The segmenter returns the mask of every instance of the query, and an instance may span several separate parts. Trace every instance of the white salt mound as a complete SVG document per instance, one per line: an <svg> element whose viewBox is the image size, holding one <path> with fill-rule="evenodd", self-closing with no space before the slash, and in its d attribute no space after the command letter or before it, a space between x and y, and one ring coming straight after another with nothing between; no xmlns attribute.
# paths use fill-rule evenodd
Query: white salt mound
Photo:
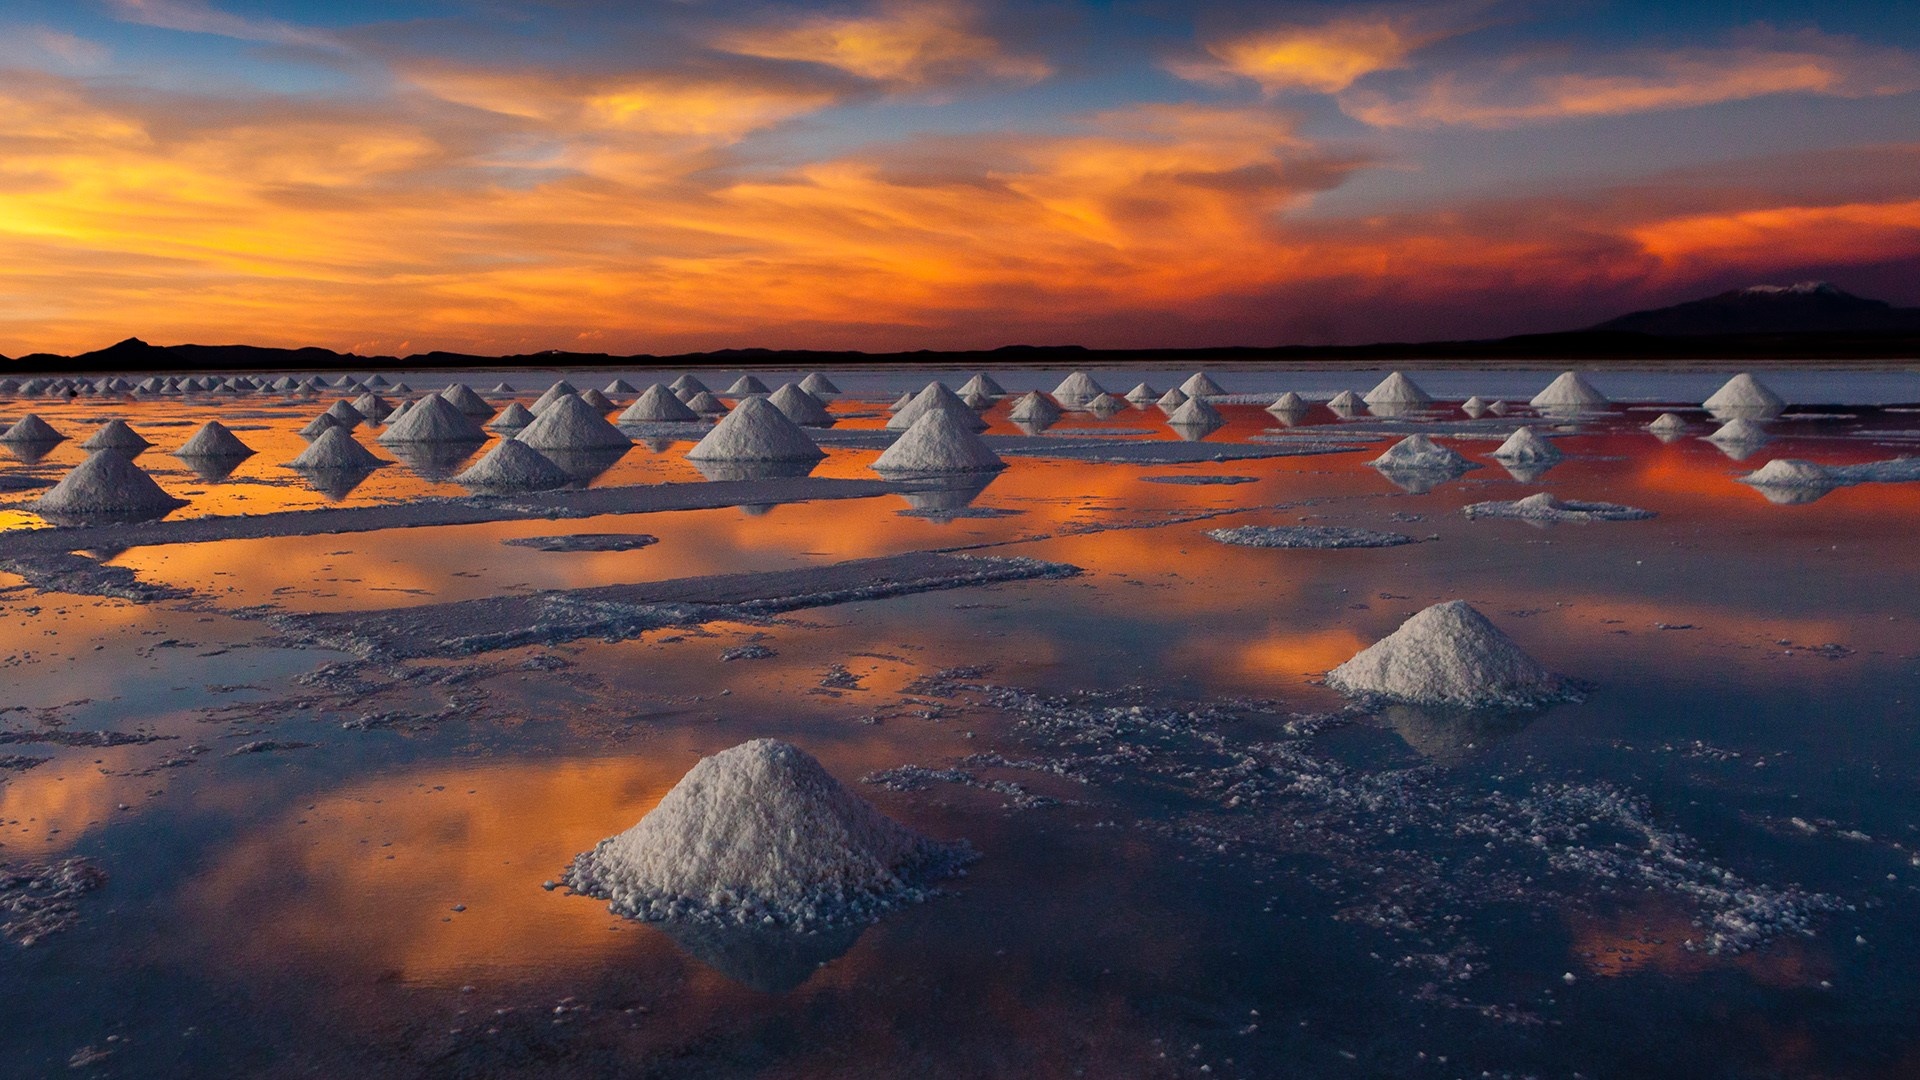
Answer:
<svg viewBox="0 0 1920 1080"><path fill-rule="evenodd" d="M1297 392L1289 391L1283 393L1269 405L1267 411L1282 413L1303 411L1308 407L1305 401Z"/></svg>
<svg viewBox="0 0 1920 1080"><path fill-rule="evenodd" d="M808 374L799 384L800 388L817 397L828 395L837 395L841 392L833 382L821 373L814 372Z"/></svg>
<svg viewBox="0 0 1920 1080"><path fill-rule="evenodd" d="M485 426L497 431L517 431L524 428L533 422L535 418L528 408L518 402L512 402Z"/></svg>
<svg viewBox="0 0 1920 1080"><path fill-rule="evenodd" d="M888 407L888 411L896 413L908 405L912 403L915 395L911 392L905 392Z"/></svg>
<svg viewBox="0 0 1920 1080"><path fill-rule="evenodd" d="M689 374L683 374L669 385L669 389L684 400L694 395L708 391L708 387L703 384L699 379Z"/></svg>
<svg viewBox="0 0 1920 1080"><path fill-rule="evenodd" d="M1224 418L1218 410L1200 396L1194 395L1176 409L1168 418L1168 424L1175 426L1198 427L1217 427L1224 423Z"/></svg>
<svg viewBox="0 0 1920 1080"><path fill-rule="evenodd" d="M1523 427L1515 430L1491 456L1502 461L1511 462L1537 462L1558 461L1563 457L1562 452L1530 428Z"/></svg>
<svg viewBox="0 0 1920 1080"><path fill-rule="evenodd" d="M995 471L1005 467L1004 462L970 428L948 411L930 409L877 458L871 467L874 471L884 473L947 473Z"/></svg>
<svg viewBox="0 0 1920 1080"><path fill-rule="evenodd" d="M1415 405L1430 403L1433 399L1411 379L1399 371L1393 371L1361 399L1368 405L1385 404Z"/></svg>
<svg viewBox="0 0 1920 1080"><path fill-rule="evenodd" d="M1688 425L1682 418L1672 412L1665 412L1647 425L1647 430L1656 433L1675 433L1685 431Z"/></svg>
<svg viewBox="0 0 1920 1080"><path fill-rule="evenodd" d="M1180 385L1180 389L1191 398L1225 395L1226 391L1205 372L1196 372Z"/></svg>
<svg viewBox="0 0 1920 1080"><path fill-rule="evenodd" d="M111 515L156 513L184 505L184 501L168 495L150 476L123 453L101 450L90 456L41 497L26 505L35 512L60 515Z"/></svg>
<svg viewBox="0 0 1920 1080"><path fill-rule="evenodd" d="M808 435L764 397L747 397L686 454L689 459L711 461L801 461L817 459L825 456Z"/></svg>
<svg viewBox="0 0 1920 1080"><path fill-rule="evenodd" d="M465 487L493 491L528 491L545 490L563 486L571 480L566 471L538 450L517 439L508 438L502 440L477 462L454 478L455 482Z"/></svg>
<svg viewBox="0 0 1920 1080"><path fill-rule="evenodd" d="M288 466L295 469L338 470L358 470L379 467L383 462L355 440L347 428L336 426L325 431L302 451Z"/></svg>
<svg viewBox="0 0 1920 1080"><path fill-rule="evenodd" d="M796 424L807 426L823 426L831 423L832 419L824 403L793 383L785 383L767 398L771 403Z"/></svg>
<svg viewBox="0 0 1920 1080"><path fill-rule="evenodd" d="M1507 518L1548 523L1646 520L1657 516L1654 512L1619 504L1559 500L1551 494L1544 492L1515 501L1494 501L1471 504L1461 510L1469 518Z"/></svg>
<svg viewBox="0 0 1920 1080"><path fill-rule="evenodd" d="M688 422L698 420L699 414L682 402L667 388L656 383L649 386L640 395L619 417L620 421L632 423L655 422Z"/></svg>
<svg viewBox="0 0 1920 1080"><path fill-rule="evenodd" d="M427 395L407 408L397 419L390 418L390 424L376 440L383 444L411 442L481 442L487 437L485 431L470 417L439 395Z"/></svg>
<svg viewBox="0 0 1920 1080"><path fill-rule="evenodd" d="M635 388L625 380L621 378L616 378L605 387L601 392L606 395L620 394L624 395L636 393Z"/></svg>
<svg viewBox="0 0 1920 1080"><path fill-rule="evenodd" d="M727 396L765 395L769 393L768 389L762 381L752 375L743 375L732 384L726 392Z"/></svg>
<svg viewBox="0 0 1920 1080"><path fill-rule="evenodd" d="M1075 371L1065 378L1054 390L1051 396L1061 403L1076 405L1092 399L1105 391L1093 378L1083 371Z"/></svg>
<svg viewBox="0 0 1920 1080"><path fill-rule="evenodd" d="M1357 412L1364 403L1359 395L1351 390L1343 390L1330 399L1328 403L1329 408L1336 411Z"/></svg>
<svg viewBox="0 0 1920 1080"><path fill-rule="evenodd" d="M62 441L67 438L35 414L28 413L8 428L4 435L0 435L0 441L16 443L50 443Z"/></svg>
<svg viewBox="0 0 1920 1080"><path fill-rule="evenodd" d="M382 398L372 393L364 393L351 403L353 408L369 421L380 422L392 413L393 407Z"/></svg>
<svg viewBox="0 0 1920 1080"><path fill-rule="evenodd" d="M1109 417L1128 407L1126 401L1110 393L1103 392L1085 403L1081 408L1101 418Z"/></svg>
<svg viewBox="0 0 1920 1080"><path fill-rule="evenodd" d="M341 426L351 429L366 421L367 417L348 402L344 400L338 400L324 413L333 419Z"/></svg>
<svg viewBox="0 0 1920 1080"><path fill-rule="evenodd" d="M530 407L530 411L536 416L542 413L548 405L561 398L569 395L578 396L578 389L565 380L558 380L547 389Z"/></svg>
<svg viewBox="0 0 1920 1080"><path fill-rule="evenodd" d="M1380 469L1392 470L1442 472L1459 472L1478 467L1453 450L1436 444L1427 435L1417 434L1401 440L1368 464Z"/></svg>
<svg viewBox="0 0 1920 1080"><path fill-rule="evenodd" d="M1587 409L1603 408L1610 403L1608 398L1593 387L1578 372L1568 371L1558 376L1550 385L1531 399L1530 403L1534 408Z"/></svg>
<svg viewBox="0 0 1920 1080"><path fill-rule="evenodd" d="M1477 418L1487 411L1487 403L1476 395L1466 400L1462 406L1462 411L1472 417Z"/></svg>
<svg viewBox="0 0 1920 1080"><path fill-rule="evenodd" d="M494 408L466 384L455 384L442 391L440 396L464 414L471 417L489 417L495 412Z"/></svg>
<svg viewBox="0 0 1920 1080"><path fill-rule="evenodd" d="M297 434L301 437L310 441L314 440L326 431L341 426L340 422L328 413L322 413L298 430Z"/></svg>
<svg viewBox="0 0 1920 1080"><path fill-rule="evenodd" d="M1829 488L1841 485L1841 479L1824 467L1803 460L1793 459L1774 459L1754 472L1735 478L1740 482L1756 486L1803 487Z"/></svg>
<svg viewBox="0 0 1920 1080"><path fill-rule="evenodd" d="M886 427L892 430L907 430L928 411L936 409L953 413L954 419L976 431L985 429L989 424L942 383L936 381L930 383L905 406L888 419Z"/></svg>
<svg viewBox="0 0 1920 1080"><path fill-rule="evenodd" d="M1189 400L1189 395L1177 387L1170 389L1157 400L1156 405L1164 412L1170 414Z"/></svg>
<svg viewBox="0 0 1920 1080"><path fill-rule="evenodd" d="M1728 422L1712 433L1703 437L1709 441L1725 444L1758 444L1771 440L1761 426L1744 417L1738 417Z"/></svg>
<svg viewBox="0 0 1920 1080"><path fill-rule="evenodd" d="M114 419L105 424L80 445L83 449L92 450L109 449L123 451L143 450L151 446L151 442L138 434L124 420Z"/></svg>
<svg viewBox="0 0 1920 1080"><path fill-rule="evenodd" d="M568 394L551 401L532 423L512 437L537 450L550 451L569 451L627 449L632 441L580 396Z"/></svg>
<svg viewBox="0 0 1920 1080"><path fill-rule="evenodd" d="M1036 423L1051 423L1059 419L1062 414L1061 409L1049 398L1037 391L1030 391L1015 401L1009 412L1009 419L1017 422Z"/></svg>
<svg viewBox="0 0 1920 1080"><path fill-rule="evenodd" d="M1486 407L1486 411L1491 414L1497 416L1504 416L1510 411L1507 403L1502 400L1497 400Z"/></svg>
<svg viewBox="0 0 1920 1080"><path fill-rule="evenodd" d="M1733 377L1702 404L1709 410L1728 410L1777 412L1784 409L1787 403L1784 399L1749 373L1742 372Z"/></svg>
<svg viewBox="0 0 1920 1080"><path fill-rule="evenodd" d="M249 456L255 452L218 421L208 421L173 455L182 458L229 458Z"/></svg>
<svg viewBox="0 0 1920 1080"><path fill-rule="evenodd" d="M708 391L700 391L683 400L688 408L701 415L718 415L727 411L727 407L719 397Z"/></svg>
<svg viewBox="0 0 1920 1080"><path fill-rule="evenodd" d="M1125 395L1125 399L1136 404L1150 404L1158 399L1161 393L1145 382L1141 382Z"/></svg>
<svg viewBox="0 0 1920 1080"><path fill-rule="evenodd" d="M603 416L614 409L616 405L600 391L590 388L577 395L581 400Z"/></svg>
<svg viewBox="0 0 1920 1080"><path fill-rule="evenodd" d="M995 399L1006 396L1006 392L1002 386L988 374L983 372L974 374L957 392L963 398L970 395L980 395L988 398Z"/></svg>
<svg viewBox="0 0 1920 1080"><path fill-rule="evenodd" d="M1578 696L1574 687L1522 651L1511 639L1465 601L1456 600L1434 605L1410 617L1398 630L1327 673L1327 685L1346 694L1421 705L1468 707L1526 707Z"/></svg>

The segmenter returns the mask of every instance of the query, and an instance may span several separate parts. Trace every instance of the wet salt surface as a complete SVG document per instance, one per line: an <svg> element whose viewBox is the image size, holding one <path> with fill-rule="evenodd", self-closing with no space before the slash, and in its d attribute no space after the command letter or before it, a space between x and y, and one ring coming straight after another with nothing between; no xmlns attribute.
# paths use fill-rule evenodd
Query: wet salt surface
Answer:
<svg viewBox="0 0 1920 1080"><path fill-rule="evenodd" d="M1156 484L1139 464L1013 456L1007 472L934 495L889 492L697 509L440 524L280 539L243 534L119 551L102 535L85 554L180 596L147 603L39 590L0 572L3 751L44 761L0 776L0 858L15 874L86 858L106 882L66 898L72 923L12 953L0 981L16 1011L0 1062L7 1075L65 1075L78 1054L97 1072L349 1075L861 1074L1014 1075L1316 1076L1897 1074L1914 1061L1920 651L1914 644L1920 489L1903 483L1842 487L1788 506L1736 481L1776 456L1846 467L1888 458L1863 432L1920 431L1898 412L1769 425L1775 441L1741 464L1696 438L1662 444L1625 410L1564 425L1565 463L1527 484L1487 467L1411 495L1363 464L1414 428L1313 410L1287 430L1253 406L1228 406L1227 426L1190 446L1233 445L1279 430L1362 450L1235 462L1243 486ZM635 822L700 756L763 735L793 741L916 832L969 839L982 858L951 892L845 936L715 935L626 923L592 901L543 890L575 854ZM790 573L947 549L1077 567L1082 574L894 594L790 612L729 609L611 643L593 637L405 661L297 647L273 620L318 612L387 612L409 626L457 602L632 584L675 595L711 574ZM1467 598L1544 663L1595 687L1584 702L1516 715L1351 707L1316 679L1429 603ZM267 413L255 456L227 481L194 479L162 451L229 405L32 404L71 435L118 411L162 445L137 459L196 516L463 495L403 462L333 503L281 469L325 399ZM1659 514L1630 526L1532 532L1472 523L1459 510L1545 491L1565 502L1616 502ZM1437 535L1438 543L1317 555L1220 545L1208 530L1301 526ZM705 482L666 447L637 446L592 483ZM1420 429L1482 465L1497 442L1457 413L1416 419ZM1124 427L1170 442L1158 409L1068 417L1047 436ZM501 541L610 534L657 537L640 551L536 551ZM1545 383L1502 372L1427 387L1522 399ZM878 447L831 444L815 477L865 479ZM44 463L0 468L57 479L78 455L58 448ZM510 373L530 401L552 376ZM1287 372L1260 375L1277 389L1314 387Z"/></svg>

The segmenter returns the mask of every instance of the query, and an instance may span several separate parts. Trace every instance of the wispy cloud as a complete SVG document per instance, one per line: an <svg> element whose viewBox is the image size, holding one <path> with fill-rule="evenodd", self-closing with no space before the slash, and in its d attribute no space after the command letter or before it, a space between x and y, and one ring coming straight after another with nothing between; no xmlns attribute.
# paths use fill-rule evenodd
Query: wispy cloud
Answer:
<svg viewBox="0 0 1920 1080"><path fill-rule="evenodd" d="M219 36L245 41L333 50L341 47L339 39L325 32L278 20L240 16L216 8L205 0L110 0L111 8L120 19L127 22L184 32Z"/></svg>
<svg viewBox="0 0 1920 1080"><path fill-rule="evenodd" d="M978 11L952 0L893 0L862 14L817 14L717 32L712 39L713 47L739 55L823 65L867 80L918 85L981 77L1027 82L1045 79L1053 69L1042 57L1015 52L983 29Z"/></svg>
<svg viewBox="0 0 1920 1080"><path fill-rule="evenodd" d="M1200 42L1204 55L1173 58L1166 66L1176 74L1191 81L1227 86L1250 80L1269 95L1290 92L1339 93L1371 74L1407 68L1419 51L1483 25L1492 0L1453 0L1439 4L1359 7L1336 17L1313 20L1279 19L1202 32Z"/></svg>

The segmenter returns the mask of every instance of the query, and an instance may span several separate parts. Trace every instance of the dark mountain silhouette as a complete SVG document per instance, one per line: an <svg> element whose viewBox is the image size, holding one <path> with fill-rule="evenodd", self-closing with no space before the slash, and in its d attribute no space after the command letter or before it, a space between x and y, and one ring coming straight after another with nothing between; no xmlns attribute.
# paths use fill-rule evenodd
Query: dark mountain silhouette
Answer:
<svg viewBox="0 0 1920 1080"><path fill-rule="evenodd" d="M1896 308L1886 302L1855 296L1824 282L1808 282L1789 286L1753 286L1663 308L1632 313L1598 324L1592 330L1627 332L1664 336L1691 336L1740 334L1867 333L1920 333L1920 308Z"/></svg>

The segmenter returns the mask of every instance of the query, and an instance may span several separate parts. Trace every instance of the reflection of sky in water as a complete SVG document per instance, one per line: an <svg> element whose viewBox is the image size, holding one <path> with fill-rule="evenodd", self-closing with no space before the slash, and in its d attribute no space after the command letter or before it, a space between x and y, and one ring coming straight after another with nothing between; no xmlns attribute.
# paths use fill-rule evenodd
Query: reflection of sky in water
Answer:
<svg viewBox="0 0 1920 1080"><path fill-rule="evenodd" d="M137 1038L125 1061L163 1062L181 1029L200 1027L209 1063L260 1045L339 1073L338 1038L281 1021L310 1014L350 1032L488 1070L506 1060L472 1039L513 1039L529 1054L589 1045L626 1064L681 1052L721 1075L776 1061L789 1075L838 1074L921 1055L954 1074L1140 1074L1169 1059L1265 1074L1305 1060L1332 1075L1419 1074L1405 1057L1422 1048L1487 1068L1556 1069L1439 997L1525 1001L1563 1026L1565 1060L1619 1067L1612 1017L1668 1026L1648 1041L1670 1062L1700 1068L1727 1012L1758 1019L1832 983L1812 1014L1739 1048L1737 1061L1850 1075L1828 1023L1850 1015L1873 1052L1898 1061L1913 1045L1868 999L1912 1010L1911 823L1914 819L1919 485L1865 485L1782 506L1732 479L1744 470L1700 438L1653 439L1639 411L1582 423L1554 440L1568 458L1528 483L1490 466L1410 495L1364 464L1419 418L1337 420L1318 406L1286 427L1254 406L1231 406L1217 442L1343 426L1369 434L1365 452L1193 465L1135 466L1019 458L977 492L945 502L892 495L858 500L131 549L114 562L205 595L206 605L160 605L0 591L6 729L147 730L176 739L122 747L6 746L49 763L0 777L0 859L93 854L114 874L110 897L82 900L83 923L1 978L10 998L39 994L6 1061L35 1070L105 1036L112 1014ZM1044 752L991 707L919 695L913 681L942 668L980 664L987 682L1061 693L1136 685L1169 702L1267 697L1289 712L1340 707L1315 678L1429 602L1466 597L1549 665L1595 684L1589 700L1517 719L1388 713L1326 739L1354 770L1431 768L1445 785L1605 781L1637 794L1704 852L1760 882L1798 882L1868 903L1738 957L1709 956L1680 944L1699 931L1685 899L1663 894L1601 896L1587 909L1473 919L1475 978L1420 999L1376 932L1340 919L1313 887L1314 861L1261 870L1171 839L1185 811L1151 784L1090 788L1030 773L1009 774L1033 791L1086 804L1016 812L977 789L861 790L919 829L972 839L986 856L956 894L900 914L845 943L685 940L611 918L598 902L539 889L575 853L634 822L698 755L762 734L795 737L846 779L909 762L939 767L978 751ZM555 675L514 666L542 649L445 666L449 679L383 683L360 707L293 678L337 657L275 647L271 624L215 611L264 604L291 611L404 607L521 591L784 568L949 546L1073 563L1084 577L927 594L549 651L571 666ZM196 403L113 405L158 445L139 459L198 516L336 505L280 465L304 445L291 431L330 402L222 404L238 434L261 452L224 479L196 477L166 452L212 411ZM1778 421L1760 454L1832 464L1884 459L1914 445L1912 415L1880 412L1853 419ZM1652 522L1549 527L1463 518L1460 505L1543 491L1658 510ZM1276 551L1214 543L1207 528L1305 523L1399 530L1424 542L1376 551ZM462 491L425 476L459 463L382 468L342 498L350 506ZM677 446L635 447L591 483L701 482ZM629 552L539 553L501 540L574 533L646 532L660 543ZM1134 430L1174 439L1158 409L1070 415L1052 432ZM47 990L49 972L102 973L131 963L144 973L113 988ZM1428 1025L1421 1040L1340 1032L1343 1015ZM814 476L861 477L876 451L832 446ZM32 404L60 429L81 436L108 407ZM55 478L83 456L71 441L7 471ZM1224 473L1256 477L1235 487L1146 483L1142 475ZM1511 422L1448 443L1483 465ZM762 634L774 657L723 664L720 652ZM343 729L381 709L434 721ZM319 745L229 756L261 738ZM1353 971L1339 986L1305 976L1314 969ZM1336 373L1336 385L1371 386L1372 373Z"/></svg>

